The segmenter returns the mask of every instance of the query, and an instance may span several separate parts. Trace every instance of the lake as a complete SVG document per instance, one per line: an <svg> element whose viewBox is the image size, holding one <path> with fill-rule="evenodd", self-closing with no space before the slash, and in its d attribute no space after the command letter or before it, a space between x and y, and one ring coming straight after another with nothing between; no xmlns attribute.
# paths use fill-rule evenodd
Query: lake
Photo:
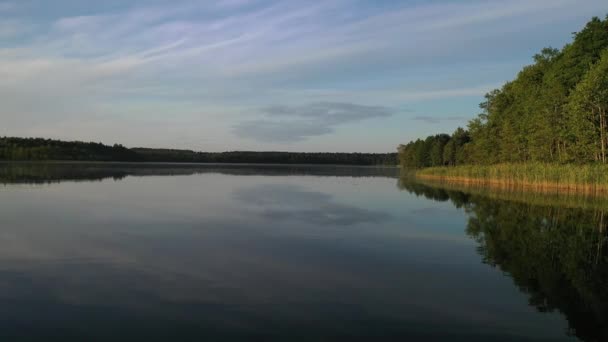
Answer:
<svg viewBox="0 0 608 342"><path fill-rule="evenodd" d="M451 341L608 341L608 266L605 204L602 200L551 195L469 190L418 182L401 176L395 168L260 165L62 164L0 164L0 338L4 341L59 340L290 341L390 341L398 340Z"/></svg>

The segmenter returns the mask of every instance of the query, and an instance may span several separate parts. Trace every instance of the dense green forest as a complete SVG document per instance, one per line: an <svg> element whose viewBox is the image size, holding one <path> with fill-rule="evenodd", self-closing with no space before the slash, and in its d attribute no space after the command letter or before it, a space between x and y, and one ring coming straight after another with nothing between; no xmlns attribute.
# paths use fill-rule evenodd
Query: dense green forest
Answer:
<svg viewBox="0 0 608 342"><path fill-rule="evenodd" d="M186 150L134 148L130 149L120 145L108 146L100 143L72 142L34 138L15 138L5 137L0 139L0 160L35 161L55 160L60 161L107 161L140 162L237 163L317 164L364 165L397 165L397 153L311 153L289 152L251 152L245 151L223 152L197 152Z"/></svg>
<svg viewBox="0 0 608 342"><path fill-rule="evenodd" d="M418 168L470 164L523 163L533 162L552 163L607 163L608 152L608 16L605 20L595 17L580 32L574 33L574 41L561 49L545 48L534 57L534 63L523 68L514 80L485 95L485 101L480 104L481 114L469 122L466 129L458 128L452 135L440 134L410 142L398 148L401 166Z"/></svg>

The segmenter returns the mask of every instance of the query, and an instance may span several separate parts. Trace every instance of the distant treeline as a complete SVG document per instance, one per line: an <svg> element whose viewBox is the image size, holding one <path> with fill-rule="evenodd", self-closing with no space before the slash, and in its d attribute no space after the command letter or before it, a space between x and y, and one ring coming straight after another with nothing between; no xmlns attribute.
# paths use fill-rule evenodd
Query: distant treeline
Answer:
<svg viewBox="0 0 608 342"><path fill-rule="evenodd" d="M398 148L400 162L403 166L416 168L465 164L525 163L529 162L558 163L607 163L608 152L608 17L604 20L595 17L581 31L574 34L574 41L561 49L546 48L534 57L534 64L525 67L514 80L507 83L501 88L486 94L484 102L480 106L482 113L469 122L467 129L458 128L452 135L440 134L411 142Z"/></svg>
<svg viewBox="0 0 608 342"><path fill-rule="evenodd" d="M136 152L121 145L108 146L100 143L86 142L70 142L55 140L36 138L21 138L5 137L0 139L0 160L21 160L25 161L34 160L55 160L78 161L140 161L143 159Z"/></svg>
<svg viewBox="0 0 608 342"><path fill-rule="evenodd" d="M397 153L378 154L368 153L312 153L290 152L260 152L240 151L215 153L207 152L197 152L185 150L149 149L138 148L133 150L146 161L161 162L187 162L210 163L265 163L288 164L332 164L355 165L397 165Z"/></svg>
<svg viewBox="0 0 608 342"><path fill-rule="evenodd" d="M218 153L208 152L198 152L187 150L135 148L130 149L120 145L109 146L99 143L74 141L70 142L55 140L35 138L19 138L5 137L0 139L0 160L27 161L46 161L50 160L63 161L110 161L133 162L222 163L266 163L289 164L330 164L353 165L397 165L397 153L311 153L289 152L222 152Z"/></svg>

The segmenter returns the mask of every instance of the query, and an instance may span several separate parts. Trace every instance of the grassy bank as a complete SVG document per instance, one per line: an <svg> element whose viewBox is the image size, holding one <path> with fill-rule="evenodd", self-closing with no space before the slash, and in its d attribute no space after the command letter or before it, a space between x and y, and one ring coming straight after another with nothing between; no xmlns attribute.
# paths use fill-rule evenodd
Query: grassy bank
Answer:
<svg viewBox="0 0 608 342"><path fill-rule="evenodd" d="M608 208L608 197L601 193L577 192L566 192L553 188L546 191L530 191L523 187L501 187L485 186L476 184L456 182L449 182L433 179L417 179L414 185L407 179L400 182L399 187L402 189L414 189L419 193L432 195L439 193L441 198L445 198L446 195L452 198L457 198L464 195L455 194L458 193L466 194L466 196L478 196L492 199L529 204L548 207L582 209L605 210Z"/></svg>
<svg viewBox="0 0 608 342"><path fill-rule="evenodd" d="M584 165L562 164L526 163L523 164L469 165L450 167L436 167L423 169L416 172L416 177L423 179L434 179L449 182L454 182L508 188L530 188L541 191L552 191L585 192L589 193L598 192L608 192L608 165L592 164Z"/></svg>

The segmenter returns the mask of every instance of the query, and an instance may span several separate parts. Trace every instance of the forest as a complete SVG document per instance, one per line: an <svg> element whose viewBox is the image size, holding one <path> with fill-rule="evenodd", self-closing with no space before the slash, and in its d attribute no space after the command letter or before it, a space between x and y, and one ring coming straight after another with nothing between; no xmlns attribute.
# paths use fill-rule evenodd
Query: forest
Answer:
<svg viewBox="0 0 608 342"><path fill-rule="evenodd" d="M0 160L38 160L107 161L142 161L142 158L135 152L121 145L108 146L101 143L87 142L69 142L56 140L36 138L24 138L0 137Z"/></svg>
<svg viewBox="0 0 608 342"><path fill-rule="evenodd" d="M256 163L291 164L378 165L397 165L397 153L314 153L292 152L256 152L244 151L222 152L198 152L187 150L136 148L130 149L118 144L111 146L100 143L71 141L73 142L36 138L28 138L0 137L0 160L11 161L107 161L130 162L164 162L187 163Z"/></svg>
<svg viewBox="0 0 608 342"><path fill-rule="evenodd" d="M561 49L545 48L534 56L534 63L523 68L515 79L488 93L480 105L481 113L469 122L466 128L458 128L451 134L439 134L407 143L398 147L400 165L409 168L423 168L435 166L474 165L490 165L502 163L524 163L585 164L593 163L606 164L608 156L608 16L603 20L595 16L580 32L575 32L573 41Z"/></svg>
<svg viewBox="0 0 608 342"><path fill-rule="evenodd" d="M393 166L397 165L397 153L337 153L321 152L317 153L291 152L265 152L243 151L221 152L217 153L209 152L197 152L185 150L149 149L138 148L133 150L146 161L157 162L184 162L207 163L257 163L280 164L327 164L350 165L389 165Z"/></svg>

